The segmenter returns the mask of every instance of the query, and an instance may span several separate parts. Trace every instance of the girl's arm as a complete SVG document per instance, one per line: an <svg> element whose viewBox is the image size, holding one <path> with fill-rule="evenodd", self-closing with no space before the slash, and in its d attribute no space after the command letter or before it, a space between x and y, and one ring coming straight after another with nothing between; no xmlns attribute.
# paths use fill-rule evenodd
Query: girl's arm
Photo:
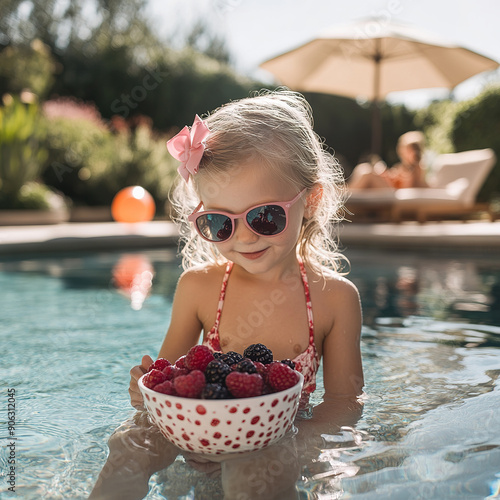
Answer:
<svg viewBox="0 0 500 500"><path fill-rule="evenodd" d="M349 281L345 279L336 281L334 297L336 302L331 307L335 310L332 328L323 341L323 372L325 392L324 400L343 398L354 398L361 395L364 383L360 347L362 319L361 306L358 292L355 286Z"/></svg>
<svg viewBox="0 0 500 500"><path fill-rule="evenodd" d="M200 285L197 273L188 271L183 274L179 280L174 297L170 325L158 356L168 359L172 364L181 356L187 353L190 348L197 343L202 329L202 325L197 312L198 297L203 289ZM131 377L129 392L132 406L138 409L143 408L143 399L138 386L138 380L147 370L154 360L146 354L142 359L141 364L132 368L130 372Z"/></svg>
<svg viewBox="0 0 500 500"><path fill-rule="evenodd" d="M299 424L300 430L299 435L311 445L320 446L322 442L321 434L334 434L343 426L354 426L362 414L362 406L361 396L364 383L360 347L360 343L362 319L361 308L358 291L354 285L346 279L336 281L332 295L336 299L331 308L335 311L331 330L323 341L323 372L325 392L323 402L314 408L312 420L303 421Z"/></svg>
<svg viewBox="0 0 500 500"><path fill-rule="evenodd" d="M171 321L167 333L160 350L158 357L168 359L172 364L181 356L186 354L190 348L198 342L203 326L198 314L198 305L204 291L203 285L200 281L200 273L195 271L187 271L180 277L174 297L172 308Z"/></svg>

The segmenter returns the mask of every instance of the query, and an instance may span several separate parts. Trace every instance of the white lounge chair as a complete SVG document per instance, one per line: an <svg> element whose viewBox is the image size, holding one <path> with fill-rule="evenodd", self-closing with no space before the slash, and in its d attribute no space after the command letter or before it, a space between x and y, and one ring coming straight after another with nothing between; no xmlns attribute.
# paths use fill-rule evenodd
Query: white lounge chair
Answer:
<svg viewBox="0 0 500 500"><path fill-rule="evenodd" d="M421 188L383 189L374 189L354 192L348 201L346 206L355 216L357 212L384 212L393 221L398 221L409 215L420 222L425 222L429 217L440 216L462 217L479 209L485 210L489 207L476 204L477 195L495 164L496 158L494 151L490 148L486 149L439 155L434 162L432 177L428 180L430 187ZM490 218L494 221L494 216L490 211Z"/></svg>

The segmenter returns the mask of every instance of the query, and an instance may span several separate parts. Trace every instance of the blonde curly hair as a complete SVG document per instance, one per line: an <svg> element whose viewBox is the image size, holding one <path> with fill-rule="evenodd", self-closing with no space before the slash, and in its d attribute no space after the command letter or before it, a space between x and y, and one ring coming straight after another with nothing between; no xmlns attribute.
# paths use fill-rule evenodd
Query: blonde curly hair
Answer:
<svg viewBox="0 0 500 500"><path fill-rule="evenodd" d="M343 172L337 160L326 149L322 141L313 130L312 109L301 94L284 89L273 91L262 91L251 97L228 103L203 119L211 131L206 140L206 148L199 166L199 172L187 183L181 178L174 188L171 201L176 211L175 221L180 225L182 265L185 269L207 263L221 264L226 261L215 245L202 239L186 218L199 205L198 182L203 179L205 189L211 189L214 195L224 188L224 180L242 164L251 159L257 159L287 183L291 183L298 191L305 188L309 190L318 185L322 187L322 196L317 199L316 208L311 217L304 218L296 250L305 263L322 275L327 268L341 274L347 260L338 250L336 227L343 218L343 207L345 199L345 188Z"/></svg>

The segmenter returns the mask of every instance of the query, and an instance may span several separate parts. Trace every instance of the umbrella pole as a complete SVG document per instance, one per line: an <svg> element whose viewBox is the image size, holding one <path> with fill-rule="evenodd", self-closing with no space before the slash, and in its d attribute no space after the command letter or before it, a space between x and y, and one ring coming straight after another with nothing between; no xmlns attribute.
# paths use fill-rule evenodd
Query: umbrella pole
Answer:
<svg viewBox="0 0 500 500"><path fill-rule="evenodd" d="M373 93L374 97L372 103L372 135L371 152L375 154L381 155L382 144L382 122L379 98L380 92L380 68L382 57L380 50L380 39L375 40L376 45L375 52L373 56L374 66L374 84Z"/></svg>
<svg viewBox="0 0 500 500"><path fill-rule="evenodd" d="M371 152L375 154L381 155L382 129L382 122L381 115L380 104L378 100L374 100L372 103L372 133Z"/></svg>

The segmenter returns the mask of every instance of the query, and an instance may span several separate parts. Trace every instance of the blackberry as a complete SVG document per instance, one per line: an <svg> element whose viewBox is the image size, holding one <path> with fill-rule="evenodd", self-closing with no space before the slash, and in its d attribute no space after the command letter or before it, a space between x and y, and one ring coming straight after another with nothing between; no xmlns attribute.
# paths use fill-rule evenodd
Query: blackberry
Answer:
<svg viewBox="0 0 500 500"><path fill-rule="evenodd" d="M253 362L249 359L245 358L232 367L235 370L240 372L251 373L257 373L257 369Z"/></svg>
<svg viewBox="0 0 500 500"><path fill-rule="evenodd" d="M222 361L228 365L231 366L237 363L243 359L242 355L238 353L233 351L230 351L226 353L223 353L217 358Z"/></svg>
<svg viewBox="0 0 500 500"><path fill-rule="evenodd" d="M230 366L224 362L220 359L217 359L210 362L205 370L205 376L208 383L213 384L224 384L226 376L232 371Z"/></svg>
<svg viewBox="0 0 500 500"><path fill-rule="evenodd" d="M227 399L231 398L231 394L225 386L218 384L212 383L208 383L204 388L201 394L201 399Z"/></svg>
<svg viewBox="0 0 500 500"><path fill-rule="evenodd" d="M295 364L292 360L288 359L283 359L285 360L281 360L281 364L282 363L288 366L293 369L295 369Z"/></svg>
<svg viewBox="0 0 500 500"><path fill-rule="evenodd" d="M244 352L244 356L252 361L256 361L260 362L264 364L270 364L273 360L273 355L272 351L262 344L256 343L258 344L253 344L247 347Z"/></svg>

